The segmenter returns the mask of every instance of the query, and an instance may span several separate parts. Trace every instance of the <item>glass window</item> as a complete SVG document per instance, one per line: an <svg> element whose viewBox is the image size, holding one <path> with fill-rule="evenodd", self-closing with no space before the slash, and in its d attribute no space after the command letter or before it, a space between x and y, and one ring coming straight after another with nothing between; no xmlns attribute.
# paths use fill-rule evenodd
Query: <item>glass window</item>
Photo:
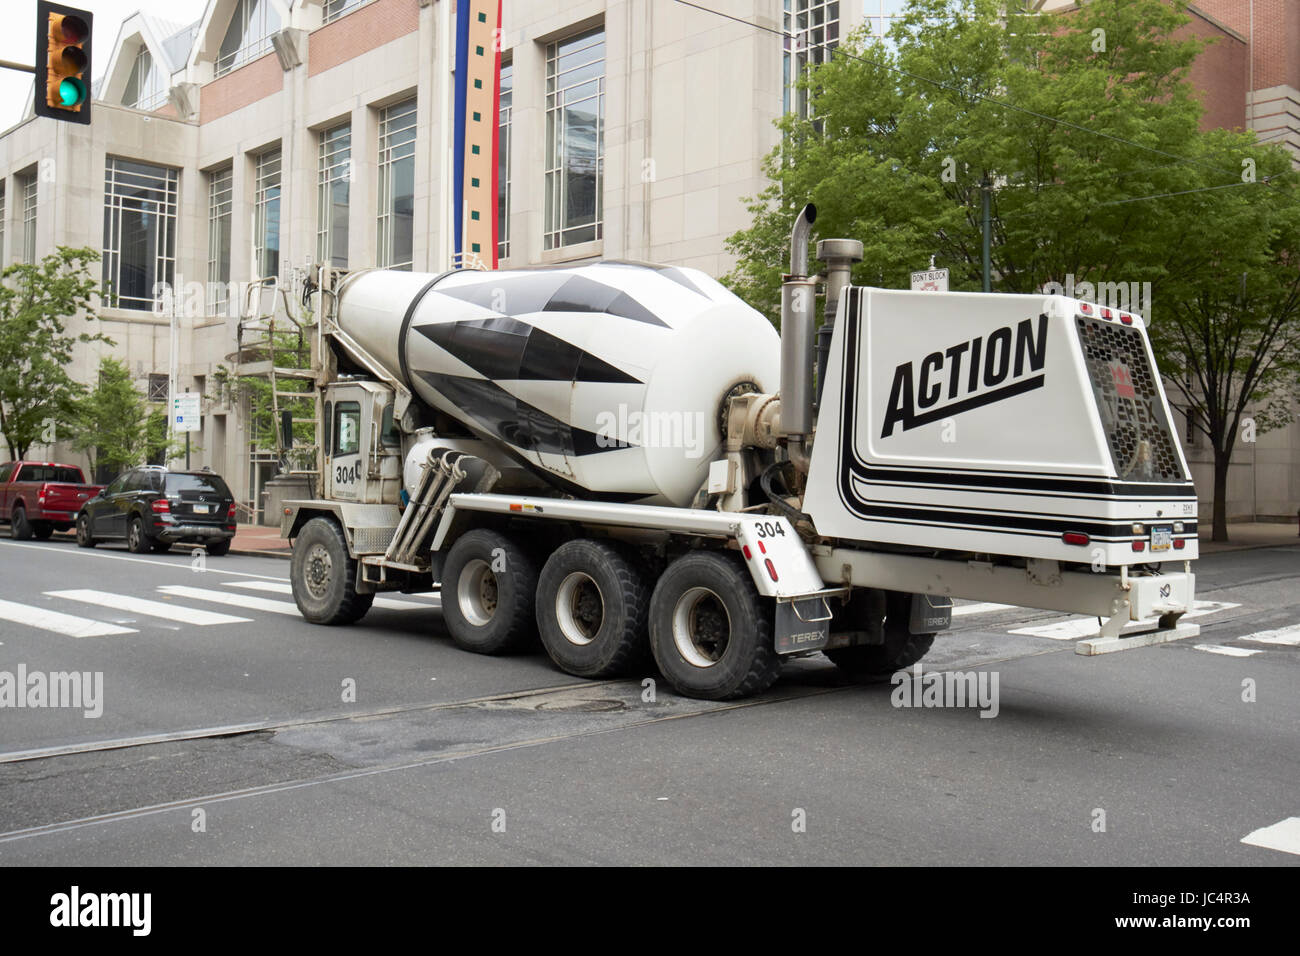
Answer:
<svg viewBox="0 0 1300 956"><path fill-rule="evenodd" d="M229 489L221 477L214 475L209 475L182 473L168 473L165 482L166 494L171 495L189 493L214 493L224 497L232 497Z"/></svg>
<svg viewBox="0 0 1300 956"><path fill-rule="evenodd" d="M151 111L160 107L167 98L167 84L162 75L162 71L154 61L148 49L142 45L136 57L124 91L122 101L124 105L142 110Z"/></svg>
<svg viewBox="0 0 1300 956"><path fill-rule="evenodd" d="M110 156L107 160L106 173L103 248L103 270L104 296L107 303L116 308L138 310L152 310L162 284L171 285L174 281L178 170Z"/></svg>
<svg viewBox="0 0 1300 956"><path fill-rule="evenodd" d="M343 125L321 133L319 138L318 167L317 262L343 268L348 264L348 222L351 160L350 151L350 125Z"/></svg>
<svg viewBox="0 0 1300 956"><path fill-rule="evenodd" d="M396 426L394 415L394 409L392 404L387 404L383 409L381 425L381 441L385 446L394 447L400 447L401 441L400 434Z"/></svg>
<svg viewBox="0 0 1300 956"><path fill-rule="evenodd" d="M370 0L325 0L323 11L323 23L328 24L352 11Z"/></svg>
<svg viewBox="0 0 1300 956"><path fill-rule="evenodd" d="M26 481L65 483L82 484L83 478L79 469L71 467L54 465L24 465L20 471L19 480ZM0 475L0 482L5 479Z"/></svg>
<svg viewBox="0 0 1300 956"><path fill-rule="evenodd" d="M119 476L110 483L102 494L109 495L114 495L122 493L126 486L128 480L134 472L128 472Z"/></svg>
<svg viewBox="0 0 1300 956"><path fill-rule="evenodd" d="M498 121L498 159L497 196L498 258L507 258L510 254L510 164L513 75L512 64L504 63L500 70L500 87Z"/></svg>
<svg viewBox="0 0 1300 956"><path fill-rule="evenodd" d="M378 246L377 265L382 268L411 270L413 262L413 229L416 120L416 99L385 108L380 113L378 171L379 175Z"/></svg>
<svg viewBox="0 0 1300 956"><path fill-rule="evenodd" d="M357 453L360 446L360 407L358 402L338 402L335 411L335 438L334 455L345 455Z"/></svg>
<svg viewBox="0 0 1300 956"><path fill-rule="evenodd" d="M270 0L238 0L220 47L215 64L215 76L220 77L237 67L272 50L270 37L280 29L280 20Z"/></svg>
<svg viewBox="0 0 1300 956"><path fill-rule="evenodd" d="M602 238L603 137L605 81L603 28L567 40L550 44L547 49L545 248L552 249Z"/></svg>
<svg viewBox="0 0 1300 956"><path fill-rule="evenodd" d="M14 463L7 463L0 467L0 484L7 483L10 479L12 473L14 469Z"/></svg>
<svg viewBox="0 0 1300 956"><path fill-rule="evenodd" d="M323 426L323 447L328 455L331 445L332 423L332 403L328 401L324 403L324 413L322 422Z"/></svg>
<svg viewBox="0 0 1300 956"><path fill-rule="evenodd" d="M278 147L258 155L256 159L254 209L254 264L255 278L266 278L279 275L281 168L281 152Z"/></svg>
<svg viewBox="0 0 1300 956"><path fill-rule="evenodd" d="M231 273L232 174L231 167L208 174L208 215L207 304L209 314L219 315L230 309L229 288Z"/></svg>
<svg viewBox="0 0 1300 956"><path fill-rule="evenodd" d="M840 15L838 0L784 0L784 47L783 58L784 104L785 112L797 112L801 118L809 119L808 89L796 89L796 84L814 67L829 61L839 42Z"/></svg>
<svg viewBox="0 0 1300 956"><path fill-rule="evenodd" d="M38 190L37 180L34 173L18 176L17 181L21 189L23 225L22 242L22 261L28 263L36 263L36 237Z"/></svg>

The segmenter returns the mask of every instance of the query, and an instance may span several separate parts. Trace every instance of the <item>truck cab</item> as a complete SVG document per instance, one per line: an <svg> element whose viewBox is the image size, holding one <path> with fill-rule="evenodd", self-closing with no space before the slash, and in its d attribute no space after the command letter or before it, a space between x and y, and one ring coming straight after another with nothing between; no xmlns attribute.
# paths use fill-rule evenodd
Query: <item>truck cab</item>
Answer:
<svg viewBox="0 0 1300 956"><path fill-rule="evenodd" d="M351 379L330 383L324 391L323 402L322 492L327 499L360 504L394 504L398 500L402 476L402 436L394 420L395 392L385 385L368 380Z"/></svg>

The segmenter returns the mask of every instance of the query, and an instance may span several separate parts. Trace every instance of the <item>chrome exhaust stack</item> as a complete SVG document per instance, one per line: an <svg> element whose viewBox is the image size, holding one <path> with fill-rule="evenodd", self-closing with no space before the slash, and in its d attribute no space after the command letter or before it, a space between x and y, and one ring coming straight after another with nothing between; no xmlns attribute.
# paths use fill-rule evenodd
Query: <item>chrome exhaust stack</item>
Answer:
<svg viewBox="0 0 1300 956"><path fill-rule="evenodd" d="M819 407L824 386L828 359L839 300L851 281L851 271L853 264L862 261L864 250L862 241L848 239L825 239L817 242L816 257L827 264L827 273L823 323L817 331L815 348L816 362L816 400Z"/></svg>
<svg viewBox="0 0 1300 956"><path fill-rule="evenodd" d="M816 214L816 206L808 203L796 218L790 238L790 273L783 277L781 313L781 382L780 429L785 438L789 458L799 471L807 473L809 461L809 446L814 429L813 406L813 335L815 322L816 278L808 276L808 244Z"/></svg>

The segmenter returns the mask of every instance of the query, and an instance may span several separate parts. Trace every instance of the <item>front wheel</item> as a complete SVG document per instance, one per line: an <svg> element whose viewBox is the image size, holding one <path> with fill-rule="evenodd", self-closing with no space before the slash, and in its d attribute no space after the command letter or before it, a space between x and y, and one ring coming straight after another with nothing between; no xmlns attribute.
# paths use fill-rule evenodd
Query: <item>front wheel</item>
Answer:
<svg viewBox="0 0 1300 956"><path fill-rule="evenodd" d="M510 537L489 529L474 529L458 538L449 551L443 568L441 593L444 621L453 640L463 649L482 654L499 654L522 649L533 641L536 631L534 604L538 577L532 557Z"/></svg>
<svg viewBox="0 0 1300 956"><path fill-rule="evenodd" d="M150 553L152 549L152 543L148 536L141 518L137 516L130 519L127 537L127 548L131 553L140 554Z"/></svg>
<svg viewBox="0 0 1300 956"><path fill-rule="evenodd" d="M353 623L363 617L373 603L374 594L359 594L356 590L357 561L349 555L342 529L329 517L316 517L307 522L298 536L292 555L291 568L291 586L295 601L303 617L311 623L326 625ZM209 554L224 554L229 547L229 541L223 541L224 550L214 551L212 545L207 546Z"/></svg>
<svg viewBox="0 0 1300 956"><path fill-rule="evenodd" d="M79 515L76 524L76 540L79 547L86 548L93 548L96 544L96 540L91 533L90 521L89 516L83 513Z"/></svg>
<svg viewBox="0 0 1300 956"><path fill-rule="evenodd" d="M748 696L762 692L776 680L784 661L774 650L772 607L761 597L743 564L729 553L697 552L678 559L662 575L652 595L649 615L651 646L655 660L664 676L678 692L688 697L717 700Z"/></svg>

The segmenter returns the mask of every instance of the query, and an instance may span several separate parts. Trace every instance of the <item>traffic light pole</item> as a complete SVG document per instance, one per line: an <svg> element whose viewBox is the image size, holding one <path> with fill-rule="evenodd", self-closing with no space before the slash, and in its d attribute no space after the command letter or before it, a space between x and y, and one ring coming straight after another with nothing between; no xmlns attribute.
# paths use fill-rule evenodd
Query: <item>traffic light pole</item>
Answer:
<svg viewBox="0 0 1300 956"><path fill-rule="evenodd" d="M11 61L0 59L0 69L6 69L34 74L36 71L34 66L22 64Z"/></svg>

